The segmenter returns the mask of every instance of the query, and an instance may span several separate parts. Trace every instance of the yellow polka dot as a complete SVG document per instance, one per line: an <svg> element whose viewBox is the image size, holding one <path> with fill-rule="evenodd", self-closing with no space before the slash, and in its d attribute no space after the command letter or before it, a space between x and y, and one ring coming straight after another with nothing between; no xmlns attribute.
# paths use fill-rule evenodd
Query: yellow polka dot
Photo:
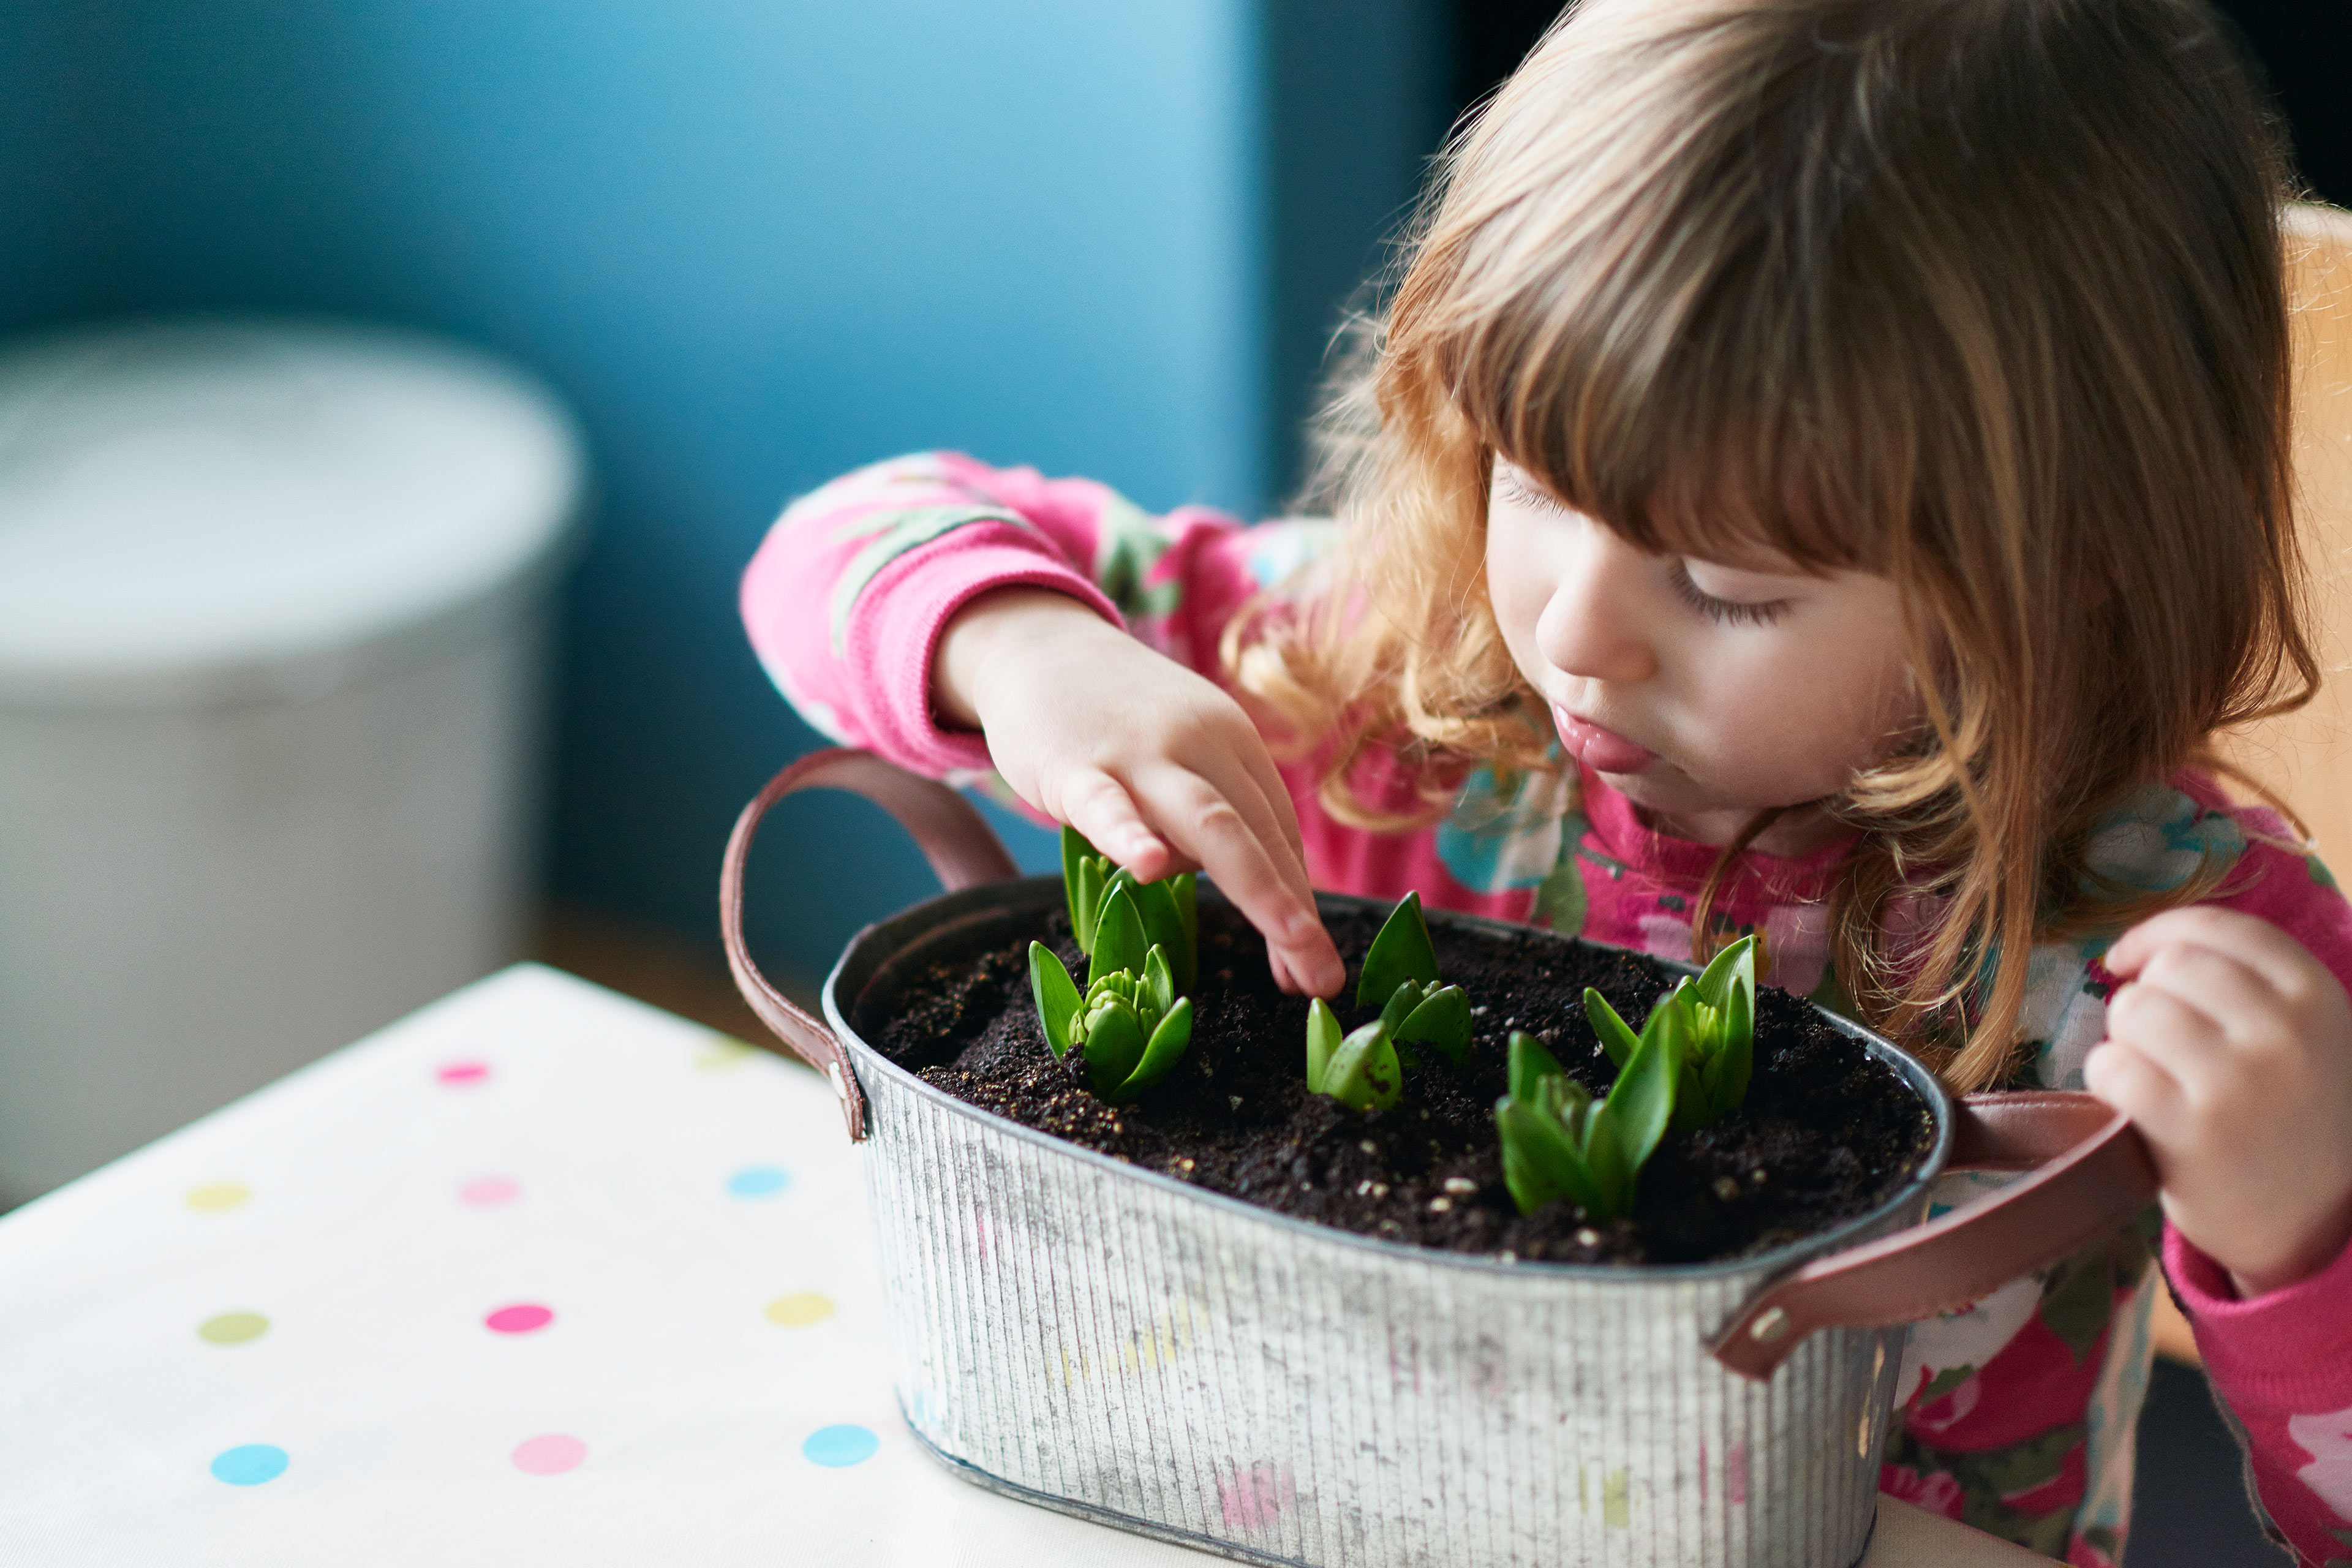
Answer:
<svg viewBox="0 0 2352 1568"><path fill-rule="evenodd" d="M257 1338L268 1330L268 1320L261 1314L247 1311L235 1311L216 1315L199 1325L197 1331L200 1338L209 1343L226 1345L242 1343Z"/></svg>
<svg viewBox="0 0 2352 1568"><path fill-rule="evenodd" d="M224 1181L205 1184L193 1188L186 1194L185 1202L192 1208L201 1211L219 1212L234 1209L245 1204L251 1195L247 1188L239 1183Z"/></svg>
<svg viewBox="0 0 2352 1568"><path fill-rule="evenodd" d="M726 1036L714 1035L695 1058L694 1065L698 1069L707 1071L721 1071L740 1066L756 1053L751 1046Z"/></svg>
<svg viewBox="0 0 2352 1568"><path fill-rule="evenodd" d="M765 1312L770 1321L782 1326L803 1326L819 1321L833 1315L835 1310L834 1302L824 1295L812 1292L802 1292L781 1296L767 1305Z"/></svg>

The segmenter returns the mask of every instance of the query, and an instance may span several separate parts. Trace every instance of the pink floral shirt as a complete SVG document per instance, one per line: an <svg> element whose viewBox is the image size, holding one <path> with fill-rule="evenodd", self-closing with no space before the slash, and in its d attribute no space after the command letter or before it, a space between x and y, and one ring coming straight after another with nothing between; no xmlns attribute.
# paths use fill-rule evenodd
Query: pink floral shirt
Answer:
<svg viewBox="0 0 2352 1568"><path fill-rule="evenodd" d="M1886 1491L2071 1563L2116 1564L2127 1529L2135 1425L2147 1383L2154 1290L2168 1283L2191 1321L2210 1376L2245 1444L2258 1506L2273 1534L2306 1564L2352 1568L2352 1248L2311 1279L2248 1302L2236 1299L2225 1273L2150 1212L2142 1222L1960 1311L1914 1328L1901 1377L1905 1413L1890 1436L1881 1483ZM740 603L754 649L788 701L821 732L936 776L997 788L980 737L940 728L929 707L929 676L939 636L956 610L981 592L1024 584L1066 592L1175 659L1214 678L1219 631L1258 592L1312 593L1331 523L1295 520L1250 529L1204 508L1152 517L1106 487L933 452L883 462L837 479L789 507L746 572ZM1390 900L1417 888L1430 905L1517 920L1667 957L1691 953L1690 908L1717 851L1650 831L1624 798L1591 775L1537 780L1507 793L1484 770L1467 779L1447 820L1426 831L1378 835L1339 823L1318 809L1309 763L1286 766L1318 886ZM2211 860L2233 867L2220 901L2272 920L2352 985L2352 911L2318 860L2278 847L2289 836L2271 814L2231 805L2208 781L2193 776L2147 785L2113 815L2091 850L2102 873L2153 890L2178 885ZM1800 859L1746 854L1719 892L1715 918L1727 932L1759 935L1766 979L1834 1006L1825 900L1844 845ZM2080 1088L2083 1058L2105 1034L2105 940L2034 948L2025 1016L2032 1085ZM2000 1177L1965 1173L1944 1178L1936 1201L1948 1207Z"/></svg>

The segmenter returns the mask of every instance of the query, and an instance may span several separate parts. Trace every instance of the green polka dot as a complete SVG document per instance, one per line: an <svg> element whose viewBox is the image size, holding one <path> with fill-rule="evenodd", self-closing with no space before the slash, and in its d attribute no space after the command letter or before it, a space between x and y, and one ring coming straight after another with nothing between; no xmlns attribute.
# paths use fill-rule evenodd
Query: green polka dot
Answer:
<svg viewBox="0 0 2352 1568"><path fill-rule="evenodd" d="M198 1325L197 1335L206 1342L222 1345L238 1344L256 1339L267 1331L269 1325L266 1316L249 1311L234 1311L215 1315Z"/></svg>
<svg viewBox="0 0 2352 1568"><path fill-rule="evenodd" d="M803 1326L820 1321L831 1316L835 1310L835 1304L825 1296L813 1292L801 1292L782 1296L770 1302L764 1312L771 1321L782 1326Z"/></svg>

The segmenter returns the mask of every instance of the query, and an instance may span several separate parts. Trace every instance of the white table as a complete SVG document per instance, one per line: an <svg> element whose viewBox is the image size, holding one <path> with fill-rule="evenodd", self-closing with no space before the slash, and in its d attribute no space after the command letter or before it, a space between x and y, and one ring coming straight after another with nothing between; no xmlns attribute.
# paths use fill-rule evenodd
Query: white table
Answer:
<svg viewBox="0 0 2352 1568"><path fill-rule="evenodd" d="M0 1562L58 1568L121 1564L571 1568L590 1564L1018 1564L1020 1568L1194 1568L1213 1559L1020 1505L958 1481L920 1453L896 1414L859 1173L830 1094L813 1074L554 971L527 964L499 973L0 1220ZM1889 1502L1870 1563L2042 1562Z"/></svg>

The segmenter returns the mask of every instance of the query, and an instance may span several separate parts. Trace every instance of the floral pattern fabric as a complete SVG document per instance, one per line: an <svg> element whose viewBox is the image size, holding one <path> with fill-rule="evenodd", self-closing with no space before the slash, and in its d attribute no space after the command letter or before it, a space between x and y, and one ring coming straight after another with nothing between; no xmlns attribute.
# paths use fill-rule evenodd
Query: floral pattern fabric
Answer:
<svg viewBox="0 0 2352 1568"><path fill-rule="evenodd" d="M2151 1208L2138 1222L1911 1334L1881 1479L1885 1491L2068 1563L2114 1568L2127 1536L2134 1429L2147 1384L2154 1291L2168 1285L2189 1314L2211 1378L2242 1436L2267 1521L2303 1563L2352 1568L2352 1249L2314 1279L2248 1303ZM1034 584L1068 594L1180 662L1216 677L1218 636L1234 613L1264 595L1311 593L1334 526L1297 520L1248 529L1202 508L1152 517L1107 487L931 452L887 461L841 479L789 507L746 573L740 602L755 651L786 699L821 733L958 783L994 783L980 737L941 729L929 709L929 669L941 629L971 597L1000 587ZM1551 773L1507 786L1484 769L1466 779L1446 820L1426 832L1377 835L1340 824L1318 809L1312 761L1285 763L1317 886L1388 900L1417 888L1429 905L1521 921L1668 958L1691 955L1693 905L1718 851L1657 834L1595 776ZM2295 847L2274 816L2231 805L2206 778L2187 776L2146 784L2103 823L2086 854L2090 876L2115 891L2164 891L2207 869L2226 872L2210 899L2269 919L2352 982L2352 911L2322 865ZM1714 907L1720 935L1757 935L1761 979L1839 1007L1825 902L1846 844L1799 859L1745 853L1725 877ZM2030 1049L2017 1087L2077 1088L2114 987L2104 936L2030 951L2022 1038ZM1940 1181L1933 1202L1955 1206L2000 1180L1965 1173Z"/></svg>

